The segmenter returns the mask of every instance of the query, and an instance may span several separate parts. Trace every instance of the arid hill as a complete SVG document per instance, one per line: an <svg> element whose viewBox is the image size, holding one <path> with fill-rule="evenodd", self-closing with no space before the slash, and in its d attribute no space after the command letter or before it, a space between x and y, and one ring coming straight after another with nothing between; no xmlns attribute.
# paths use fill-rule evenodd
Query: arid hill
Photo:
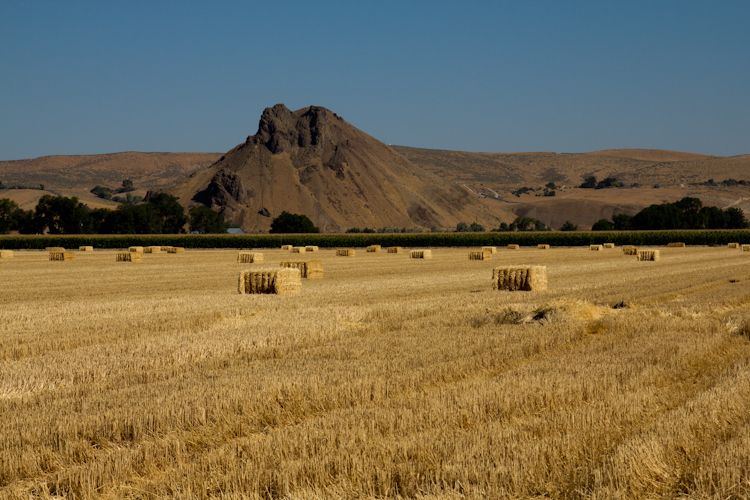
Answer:
<svg viewBox="0 0 750 500"><path fill-rule="evenodd" d="M282 103L263 111L257 133L227 153L209 168L195 173L164 190L178 197L184 205L201 203L222 212L226 219L241 225L245 231L268 231L273 218L283 211L305 214L323 231L341 231L351 227L428 228L435 227L450 228L461 222L478 222L492 228L512 216L500 209L489 210L481 199L466 189L415 166L388 146L359 130L326 108L312 106L290 112Z"/></svg>

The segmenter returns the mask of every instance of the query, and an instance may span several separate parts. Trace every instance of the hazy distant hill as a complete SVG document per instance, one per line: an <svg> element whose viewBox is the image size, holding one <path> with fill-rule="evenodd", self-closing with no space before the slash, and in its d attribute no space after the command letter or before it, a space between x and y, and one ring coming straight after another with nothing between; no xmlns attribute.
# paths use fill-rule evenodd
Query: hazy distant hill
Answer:
<svg viewBox="0 0 750 500"><path fill-rule="evenodd" d="M202 203L222 212L227 219L239 224L247 231L268 231L272 218L284 211L305 214L324 231L339 231L352 227L428 228L433 227L454 227L459 221L476 222L494 227L511 216L500 209L489 210L481 199L466 189L415 166L386 145L356 128L329 110L314 106L292 111L279 104L264 111L256 134L223 156L208 169L197 172L164 190L177 196L184 205Z"/></svg>

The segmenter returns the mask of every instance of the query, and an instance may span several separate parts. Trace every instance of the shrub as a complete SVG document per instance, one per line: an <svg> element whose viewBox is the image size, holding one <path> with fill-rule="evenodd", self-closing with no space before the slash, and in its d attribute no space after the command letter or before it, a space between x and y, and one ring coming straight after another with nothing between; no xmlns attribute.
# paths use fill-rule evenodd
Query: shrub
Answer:
<svg viewBox="0 0 750 500"><path fill-rule="evenodd" d="M293 214L283 211L280 215L273 220L271 226L270 233L281 233L285 234L306 233L319 233L320 231L307 216L300 214Z"/></svg>

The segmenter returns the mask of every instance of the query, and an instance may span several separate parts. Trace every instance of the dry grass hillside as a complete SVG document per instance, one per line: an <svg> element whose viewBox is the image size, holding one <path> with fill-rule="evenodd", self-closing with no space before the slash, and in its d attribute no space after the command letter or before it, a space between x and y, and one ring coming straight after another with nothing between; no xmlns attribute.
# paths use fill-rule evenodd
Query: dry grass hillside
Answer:
<svg viewBox="0 0 750 500"><path fill-rule="evenodd" d="M750 498L750 253L726 248L662 248L659 262L639 262L617 249L592 252L585 248L499 250L490 261L469 261L467 249L432 249L432 260L411 260L407 254L367 253L358 248L356 257L336 257L332 249L311 256L323 262L323 280L304 280L300 295L237 295L237 273L254 265L237 263L237 251L187 251L181 254L145 254L142 263L115 263L115 251L77 252L75 261L51 262L41 251L19 251L0 264L4 292L0 300L0 498L419 498L423 499L496 498ZM512 264L547 265L549 289L543 292L492 292L492 267ZM290 258L288 251L261 249L268 267Z"/></svg>
<svg viewBox="0 0 750 500"><path fill-rule="evenodd" d="M600 218L608 218L617 213L634 214L648 205L675 201L689 195L700 198L704 204L722 207L736 206L750 215L750 186L706 186L702 184L711 179L720 182L727 179L750 181L750 155L722 157L658 150L609 150L578 154L558 153L478 153L421 149L398 146L391 147L413 163L448 180L465 186L478 196L490 200L491 206L523 216L534 216L556 229L567 219L588 228ZM592 175L601 180L612 176L625 184L626 188L612 188L599 190L578 188L585 177ZM558 187L555 197L542 198L543 186L552 181ZM511 193L523 187L535 188L529 193L516 196Z"/></svg>
<svg viewBox="0 0 750 500"><path fill-rule="evenodd" d="M461 221L476 222L494 227L511 216L500 209L488 210L483 201L455 183L446 183L439 177L411 163L384 144L356 128L331 111L313 106L290 112L282 103L264 111L256 134L224 155L209 169L199 172L165 189L169 193L176 195L184 205L202 203L222 212L228 220L241 225L245 231L268 231L272 219L283 211L305 214L322 230L337 232L353 227L417 228L454 227Z"/></svg>

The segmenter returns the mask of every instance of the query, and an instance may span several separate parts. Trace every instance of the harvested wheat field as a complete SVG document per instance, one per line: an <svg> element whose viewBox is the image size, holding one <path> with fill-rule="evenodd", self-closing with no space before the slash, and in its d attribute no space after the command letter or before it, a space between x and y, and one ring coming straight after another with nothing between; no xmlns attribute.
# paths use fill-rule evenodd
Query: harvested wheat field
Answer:
<svg viewBox="0 0 750 500"><path fill-rule="evenodd" d="M192 250L180 256L150 255L137 266L117 265L114 251L101 250L66 265L48 261L46 252L18 251L0 266L0 387L0 498L454 498L750 498L750 261L746 253L717 248L661 248L661 261L646 264L619 252L592 252L583 247L541 252L532 247L494 254L492 261L468 261L465 249L434 249L432 259L415 262L407 252L385 258L340 259L333 250L321 249L315 256L327 270L322 280L304 280L299 295L238 295L237 250ZM546 265L547 291L492 291L494 267ZM289 251L262 249L268 266L288 259Z"/></svg>

